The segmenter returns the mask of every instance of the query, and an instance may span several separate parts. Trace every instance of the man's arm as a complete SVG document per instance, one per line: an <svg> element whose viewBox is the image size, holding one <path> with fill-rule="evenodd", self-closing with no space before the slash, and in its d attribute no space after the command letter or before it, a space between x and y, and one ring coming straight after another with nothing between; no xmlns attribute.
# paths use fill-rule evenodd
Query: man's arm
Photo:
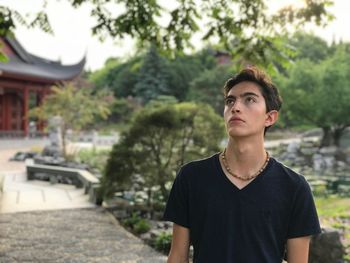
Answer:
<svg viewBox="0 0 350 263"><path fill-rule="evenodd" d="M290 263L307 263L308 261L309 247L310 240L310 236L305 236L307 237L303 237L288 239L287 242L287 262Z"/></svg>
<svg viewBox="0 0 350 263"><path fill-rule="evenodd" d="M188 263L189 261L189 254L190 238L189 229L181 226L174 223L173 226L173 231L172 242L170 252L168 258L167 263Z"/></svg>

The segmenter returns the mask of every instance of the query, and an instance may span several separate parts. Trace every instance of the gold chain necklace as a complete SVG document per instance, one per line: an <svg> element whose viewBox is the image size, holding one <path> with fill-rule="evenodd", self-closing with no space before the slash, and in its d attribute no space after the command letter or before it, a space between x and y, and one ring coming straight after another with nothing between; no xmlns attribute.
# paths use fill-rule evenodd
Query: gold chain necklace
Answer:
<svg viewBox="0 0 350 263"><path fill-rule="evenodd" d="M263 165L256 174L253 175L248 177L244 177L234 174L229 167L226 160L226 154L225 156L226 150L226 148L225 148L222 154L221 154L224 166L227 172L232 176L238 179L243 181L247 181L251 180L255 178L263 172L267 166L268 163L270 159L268 152L266 152L267 156L264 164Z"/></svg>

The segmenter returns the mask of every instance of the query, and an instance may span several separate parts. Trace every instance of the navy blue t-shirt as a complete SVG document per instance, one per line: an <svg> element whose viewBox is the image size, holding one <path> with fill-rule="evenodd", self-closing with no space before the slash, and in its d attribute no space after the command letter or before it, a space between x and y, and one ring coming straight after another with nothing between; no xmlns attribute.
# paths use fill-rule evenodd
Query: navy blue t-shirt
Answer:
<svg viewBox="0 0 350 263"><path fill-rule="evenodd" d="M265 170L256 178L241 190L234 185L225 175L220 164L218 153L209 158L188 163L181 168L173 184L164 214L164 220L173 222L190 230L190 241L194 249L194 263L282 263L287 239L312 235L320 233L320 227L316 210L310 188L304 177L296 173L273 158L271 158Z"/></svg>

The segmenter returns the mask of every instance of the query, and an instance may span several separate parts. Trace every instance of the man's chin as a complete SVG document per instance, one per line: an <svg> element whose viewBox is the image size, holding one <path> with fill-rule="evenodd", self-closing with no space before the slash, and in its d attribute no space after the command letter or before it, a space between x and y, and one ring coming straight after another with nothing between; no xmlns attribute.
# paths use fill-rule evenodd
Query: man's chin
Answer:
<svg viewBox="0 0 350 263"><path fill-rule="evenodd" d="M250 134L245 131L240 131L236 129L230 129L228 132L228 134L229 136L234 138L237 137L243 137L250 136L248 135Z"/></svg>

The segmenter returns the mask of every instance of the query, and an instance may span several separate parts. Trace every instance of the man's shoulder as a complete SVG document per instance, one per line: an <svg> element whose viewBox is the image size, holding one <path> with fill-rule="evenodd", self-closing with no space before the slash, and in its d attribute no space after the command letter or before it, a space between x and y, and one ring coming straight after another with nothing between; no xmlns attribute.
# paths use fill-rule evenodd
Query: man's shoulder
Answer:
<svg viewBox="0 0 350 263"><path fill-rule="evenodd" d="M272 170L272 173L285 181L295 185L296 186L307 183L303 175L300 174L300 173L288 166L275 159L273 159L274 163Z"/></svg>
<svg viewBox="0 0 350 263"><path fill-rule="evenodd" d="M212 164L212 163L217 157L218 153L216 153L208 157L205 157L201 159L193 160L189 162L188 162L181 167L185 167L183 168L191 167L200 167Z"/></svg>
<svg viewBox="0 0 350 263"><path fill-rule="evenodd" d="M215 162L217 158L218 153L216 153L212 155L211 156L200 159L194 160L189 162L185 164L181 167L180 172L182 174L188 174L201 173L206 171L210 171L215 166Z"/></svg>

